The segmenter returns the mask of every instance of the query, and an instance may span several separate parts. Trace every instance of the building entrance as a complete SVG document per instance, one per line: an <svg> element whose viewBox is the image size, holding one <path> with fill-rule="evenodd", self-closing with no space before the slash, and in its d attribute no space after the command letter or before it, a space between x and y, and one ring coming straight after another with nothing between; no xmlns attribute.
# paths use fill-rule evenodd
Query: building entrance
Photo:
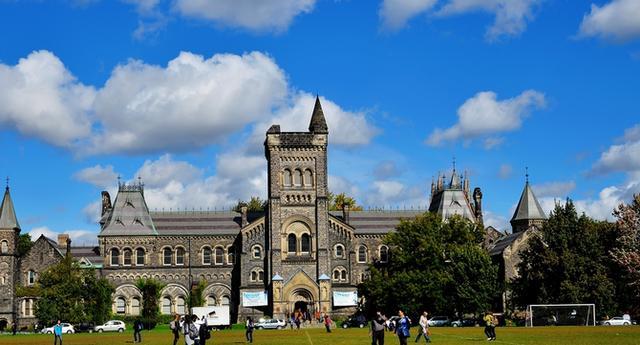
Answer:
<svg viewBox="0 0 640 345"><path fill-rule="evenodd" d="M308 290L304 289L296 289L292 294L289 305L290 305L290 310L293 315L297 315L303 319L308 320L312 318L315 312L315 305L312 294Z"/></svg>

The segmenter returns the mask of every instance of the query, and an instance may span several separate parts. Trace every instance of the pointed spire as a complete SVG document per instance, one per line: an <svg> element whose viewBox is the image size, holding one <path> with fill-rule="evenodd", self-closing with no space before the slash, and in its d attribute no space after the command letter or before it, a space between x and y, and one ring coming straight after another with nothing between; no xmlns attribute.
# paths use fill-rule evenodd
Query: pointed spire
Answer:
<svg viewBox="0 0 640 345"><path fill-rule="evenodd" d="M2 202L0 206L0 229L21 230L16 216L13 202L11 198L10 191L8 184L8 177L7 180L7 184Z"/></svg>
<svg viewBox="0 0 640 345"><path fill-rule="evenodd" d="M319 96L316 96L315 106L314 107L309 127L309 131L315 133L324 134L328 134L328 128L324 114L320 103Z"/></svg>
<svg viewBox="0 0 640 345"><path fill-rule="evenodd" d="M519 201L513 216L511 222L523 220L542 220L547 218L544 212L529 183L528 174L527 172L525 186L522 193Z"/></svg>

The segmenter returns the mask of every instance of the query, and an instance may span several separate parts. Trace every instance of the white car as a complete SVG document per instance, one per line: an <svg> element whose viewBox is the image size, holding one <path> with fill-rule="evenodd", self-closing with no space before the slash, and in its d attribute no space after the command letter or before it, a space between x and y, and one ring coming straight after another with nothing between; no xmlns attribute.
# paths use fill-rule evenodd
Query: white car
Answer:
<svg viewBox="0 0 640 345"><path fill-rule="evenodd" d="M62 333L70 334L75 333L75 329L74 329L73 325L72 325L68 323L61 323L62 329ZM43 328L40 332L40 333L49 334L53 334L55 325L47 328Z"/></svg>
<svg viewBox="0 0 640 345"><path fill-rule="evenodd" d="M615 325L622 325L626 326L631 325L631 320L627 319L625 319L622 317L614 317L610 319L603 321L603 325L608 325L606 326Z"/></svg>
<svg viewBox="0 0 640 345"><path fill-rule="evenodd" d="M286 327L286 323L284 320L272 319L267 319L265 320L260 320L259 322L255 323L254 327L257 329L282 329Z"/></svg>
<svg viewBox="0 0 640 345"><path fill-rule="evenodd" d="M119 320L110 320L105 323L105 324L97 326L94 327L94 331L97 332L103 332L116 331L121 333L125 331L126 327L124 322Z"/></svg>

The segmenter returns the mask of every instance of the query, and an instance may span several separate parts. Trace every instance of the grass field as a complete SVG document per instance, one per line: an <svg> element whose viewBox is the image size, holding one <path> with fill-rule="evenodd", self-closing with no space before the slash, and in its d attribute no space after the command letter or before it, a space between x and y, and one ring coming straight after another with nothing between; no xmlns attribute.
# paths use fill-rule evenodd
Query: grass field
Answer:
<svg viewBox="0 0 640 345"><path fill-rule="evenodd" d="M613 344L617 345L640 344L640 327L635 326L619 327L560 327L520 328L497 328L497 344L510 344L578 345ZM362 344L369 345L371 342L366 329L335 329L329 335L321 329L302 329L298 330L263 330L254 332L254 344L275 345L341 345ZM432 328L432 344L477 344L488 343L484 337L482 328ZM123 333L81 334L63 335L64 345L104 345L133 344L131 331ZM53 335L20 334L15 336L7 335L0 335L0 345L53 344ZM212 333L213 337L207 344L245 344L244 331L238 330L228 330ZM168 330L143 331L143 344L172 344L172 338ZM397 339L392 333L386 333L385 344L399 344ZM179 344L185 344L181 336ZM414 328L411 335L415 335ZM413 344L412 338L409 344Z"/></svg>

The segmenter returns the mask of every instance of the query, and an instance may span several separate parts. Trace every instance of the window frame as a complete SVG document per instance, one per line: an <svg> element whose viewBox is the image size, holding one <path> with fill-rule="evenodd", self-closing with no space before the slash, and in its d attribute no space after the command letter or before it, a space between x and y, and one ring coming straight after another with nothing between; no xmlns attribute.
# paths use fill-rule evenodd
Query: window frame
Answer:
<svg viewBox="0 0 640 345"><path fill-rule="evenodd" d="M262 246L258 244L252 246L252 258L254 259L258 259L258 260L263 258L262 255ZM258 255L256 255L256 250L258 251Z"/></svg>
<svg viewBox="0 0 640 345"><path fill-rule="evenodd" d="M345 248L343 244L339 243L334 246L334 257L343 259L345 256ZM338 250L340 247L341 252L342 253L338 254Z"/></svg>
<svg viewBox="0 0 640 345"><path fill-rule="evenodd" d="M388 263L389 259L389 247L385 245L381 245L378 250L378 254L380 263ZM383 261L383 249L384 251L384 256L385 256Z"/></svg>
<svg viewBox="0 0 640 345"><path fill-rule="evenodd" d="M124 248L122 252L122 262L123 266L132 266L132 253L131 249L128 248ZM127 253L128 255L128 264L127 261Z"/></svg>
<svg viewBox="0 0 640 345"><path fill-rule="evenodd" d="M115 267L120 265L120 250L117 248L111 248L109 252L110 258L110 266L114 266ZM114 257L114 251L116 254ZM114 259L115 257L115 262L114 264Z"/></svg>
<svg viewBox="0 0 640 345"><path fill-rule="evenodd" d="M287 236L287 252L289 255L294 254L296 254L298 250L297 245L298 240L297 238L298 236L294 233L289 233ZM292 247L292 243L293 245L293 251L291 251ZM293 238L293 242L292 240Z"/></svg>
<svg viewBox="0 0 640 345"><path fill-rule="evenodd" d="M163 262L162 260L163 266L170 266L173 264L173 260L174 254L172 248L168 247L164 247L162 250ZM166 260L169 259L168 261Z"/></svg>
<svg viewBox="0 0 640 345"><path fill-rule="evenodd" d="M9 251L8 241L7 240L4 240L0 241L0 253L5 254L7 254Z"/></svg>
<svg viewBox="0 0 640 345"><path fill-rule="evenodd" d="M214 264L217 265L224 265L225 255L224 248L220 246L216 246L214 250ZM219 257L220 255L220 259L219 261Z"/></svg>
<svg viewBox="0 0 640 345"><path fill-rule="evenodd" d="M136 248L135 251L135 265L138 266L143 266L145 265L146 257L146 252L144 248ZM141 255L140 256L140 251L143 254Z"/></svg>
<svg viewBox="0 0 640 345"><path fill-rule="evenodd" d="M365 245L361 245L358 247L357 262L360 263L367 263L368 261L368 249ZM364 255L364 259L361 258L362 253Z"/></svg>
<svg viewBox="0 0 640 345"><path fill-rule="evenodd" d="M183 247L176 247L175 252L175 265L178 266L183 266L185 265L185 261L186 251ZM181 259L181 262L179 262L179 259Z"/></svg>
<svg viewBox="0 0 640 345"><path fill-rule="evenodd" d="M203 265L211 265L212 263L212 251L211 247L207 246L204 246L202 249L201 253L202 257L202 261L201 259ZM205 259L208 257L208 260Z"/></svg>
<svg viewBox="0 0 640 345"><path fill-rule="evenodd" d="M307 255L311 253L312 249L311 241L311 237L310 234L306 233L302 233L300 237L300 254L303 255ZM306 245L307 249L306 251L305 249L305 243ZM305 242L306 239L306 244Z"/></svg>

